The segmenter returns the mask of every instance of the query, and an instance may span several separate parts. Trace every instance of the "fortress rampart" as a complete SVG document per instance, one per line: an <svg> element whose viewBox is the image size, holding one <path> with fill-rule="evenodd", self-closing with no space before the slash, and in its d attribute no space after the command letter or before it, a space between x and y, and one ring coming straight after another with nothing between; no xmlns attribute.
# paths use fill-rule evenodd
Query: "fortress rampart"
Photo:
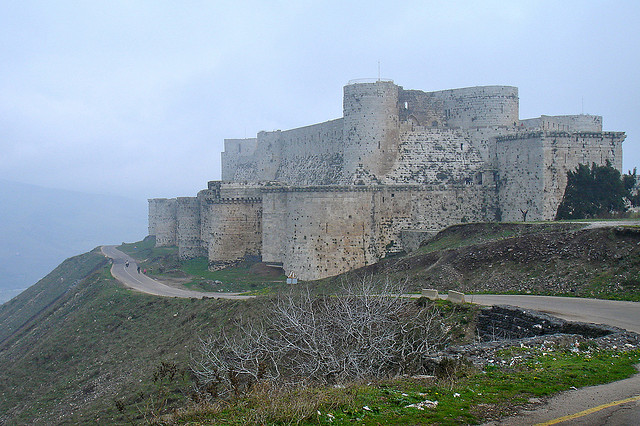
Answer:
<svg viewBox="0 0 640 426"><path fill-rule="evenodd" d="M567 181L567 171L576 169L579 164L605 164L608 160L617 170L622 170L622 145L625 135L621 132L584 132L548 131L540 130L535 132L521 133L496 138L497 152L497 168L499 172L498 197L500 201L501 219L507 221L522 220L522 210L527 211L527 217L533 220L546 220L553 219L564 194Z"/></svg>
<svg viewBox="0 0 640 426"><path fill-rule="evenodd" d="M551 131L563 131L574 132L578 131L585 132L602 132L602 117L600 116L586 115L583 114L579 115L549 116L544 115L538 118L523 120L521 122L522 126Z"/></svg>
<svg viewBox="0 0 640 426"><path fill-rule="evenodd" d="M262 201L260 187L256 185L236 184L224 185L220 182L209 182L208 189L201 191L198 195L200 205L202 245L206 250L211 266L216 267L222 267L239 259L260 255L260 249L262 237L261 231Z"/></svg>
<svg viewBox="0 0 640 426"><path fill-rule="evenodd" d="M178 254L181 259L193 258L208 255L204 249L201 236L201 207L198 197L178 197L176 200L176 243L178 247Z"/></svg>
<svg viewBox="0 0 640 426"><path fill-rule="evenodd" d="M437 92L433 92L435 97L442 100L446 122L449 127L469 128L502 126L506 127L517 126L519 121L519 109L518 88L509 86L484 86L459 89L454 89Z"/></svg>
<svg viewBox="0 0 640 426"><path fill-rule="evenodd" d="M159 199L149 199L149 235L154 235L156 238L156 246L167 246L176 245L177 219L177 208L176 199L169 199L159 198Z"/></svg>
<svg viewBox="0 0 640 426"><path fill-rule="evenodd" d="M362 266L376 262L385 256L405 250L401 237L402 231L416 228L434 234L449 224L470 221L495 221L495 197L481 187L472 185L449 186L395 185L377 185L373 186L355 186L264 189L263 200L263 225L272 231L263 233L262 260L269 263L282 263L285 270L295 271L299 278L305 280L342 273L357 265ZM487 210L486 205L494 206Z"/></svg>
<svg viewBox="0 0 640 426"><path fill-rule="evenodd" d="M621 170L623 132L602 132L602 117L590 115L548 116L519 120L518 88L509 86L486 86L430 92L406 90L389 80L345 85L343 96L343 118L285 131L260 132L254 139L225 139L222 156L222 181L213 181L195 197L149 200L149 231L159 245L178 245L180 258L207 255L212 268L222 267L245 257L260 258L268 264L277 265L305 280L325 277L376 262L385 256L418 246L416 239L456 223L471 221L522 220L524 210L530 220L552 220L566 187L566 173L581 164L610 164Z"/></svg>

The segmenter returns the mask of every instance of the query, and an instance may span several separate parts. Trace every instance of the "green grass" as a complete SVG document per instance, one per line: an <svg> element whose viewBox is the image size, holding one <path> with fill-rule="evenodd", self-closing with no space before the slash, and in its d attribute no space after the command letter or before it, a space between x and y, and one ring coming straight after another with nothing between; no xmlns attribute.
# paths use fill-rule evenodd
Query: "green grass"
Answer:
<svg viewBox="0 0 640 426"><path fill-rule="evenodd" d="M172 416L174 421L179 424L194 422L198 424L354 424L376 425L381 424L475 424L527 403L529 398L549 396L572 387L580 387L609 382L628 377L635 372L633 365L640 362L640 350L630 352L590 351L574 353L561 348L552 349L546 348L544 353L539 349L526 349L527 353L513 353L509 367L489 366L484 371L472 372L460 378L420 379L400 379L364 384L352 384L342 388L310 388L285 391L270 388L258 389L248 396L221 406L195 409ZM409 406L426 400L438 402L437 406L422 410Z"/></svg>
<svg viewBox="0 0 640 426"><path fill-rule="evenodd" d="M509 238L517 234L513 229L502 229L493 232L475 233L469 236L465 236L458 233L445 234L444 236L433 239L413 253L411 255L418 255L443 250L458 248L486 242Z"/></svg>
<svg viewBox="0 0 640 426"><path fill-rule="evenodd" d="M570 219L556 220L553 222L560 223L593 223L602 222L635 221L639 219L640 217L637 213L631 212L627 212L623 215L627 217L611 218L605 218L583 219Z"/></svg>
<svg viewBox="0 0 640 426"><path fill-rule="evenodd" d="M265 294L269 288L286 282L286 276L269 269L265 273L265 268L256 268L257 263L247 261L215 271L209 271L207 258L199 257L182 261L177 258L177 247L155 247L155 238L147 237L143 241L121 245L117 248L138 260L141 268L146 269L149 275L157 277L161 280L165 278L179 278L185 281L182 285L187 289L205 292L234 292L256 294Z"/></svg>
<svg viewBox="0 0 640 426"><path fill-rule="evenodd" d="M24 327L0 348L0 423L35 423L55 420L62 412L66 423L113 423L142 422L180 407L188 407L192 384L188 369L191 354L197 351L199 338L218 333L224 325L233 334L239 320L257 319L263 314L265 298L243 301L164 298L141 294L124 288L111 278L108 266L97 251L70 259L58 267L48 280L41 283L38 292L25 293L3 307L0 312L31 312L21 323ZM258 389L253 396L224 403L214 409L184 410L180 422L226 423L287 424L297 418L308 424L329 424L329 413L335 418L333 424L345 424L358 421L365 424L426 424L433 422L444 424L481 422L488 411L500 411L504 407L525 402L529 397L549 394L563 389L618 379L633 372L631 365L640 361L638 352L621 355L606 352L574 353L558 349L551 356L534 353L524 361L507 368L497 365L482 372L465 371L458 377L443 378L433 381L407 379L349 385L345 388L313 388L285 391L274 389ZM250 264L240 265L234 269L210 272L204 259L184 263L185 272L204 280L237 281L245 287L247 282L265 283L264 277L250 279ZM439 301L440 309L458 324L452 331L454 340L469 338L467 331L473 324L473 311ZM597 287L617 282L621 268L636 274L619 285L637 289L638 258L612 268L603 268L595 278ZM148 242L130 244L128 249L140 256L160 256ZM405 406L425 400L439 400L438 408L422 411ZM176 366L174 377L156 377L163 365ZM264 287L257 292L278 291L281 285L274 282L273 287ZM29 311L36 300L43 302L47 308ZM0 331L12 317L5 314L0 320ZM74 286L65 288L58 283L73 279ZM515 352L503 354L506 360L522 354ZM157 257L157 265L167 261Z"/></svg>
<svg viewBox="0 0 640 426"><path fill-rule="evenodd" d="M224 325L232 333L237 332L237 321L261 317L265 304L265 298L245 301L183 299L148 296L124 288L111 278L105 259L96 251L67 260L40 282L0 308L0 341L0 369L0 423L114 423L141 422L183 407L179 422L226 423L288 424L300 420L304 424L330 424L328 414L336 418L331 424L427 424L431 423L452 424L480 422L492 413L536 396L545 395L564 389L619 379L632 372L632 364L640 362L638 351L626 354L593 351L577 353L559 349L546 356L534 350L511 367L489 366L484 372L464 371L458 376L429 381L404 379L349 385L344 388L311 388L286 391L268 388L256 389L254 395L207 408L187 409L192 383L188 370L191 355L197 351L198 339L219 332ZM603 232L593 234L612 248L628 250L631 254L580 264L571 259L520 265L507 261L487 269L476 268L472 272L474 279L489 278L499 270L513 272L514 282L570 276L572 282L587 283L572 295L640 300L640 262L636 242L625 242ZM252 291L256 294L275 293L288 286L280 283L285 276L267 277L248 262L212 273L205 258L179 262L176 247L155 248L152 238L120 247L161 276L190 277L189 286L203 290ZM470 229L453 229L434 240L423 250L441 250L509 238L524 233L558 229L558 225L538 224L514 231L515 224L472 224ZM453 340L466 340L475 312L438 302L441 309L459 325L453 328ZM423 284L415 271L424 271L426 266L418 264L415 270L381 271L381 276L402 279L410 272L417 288ZM317 281L308 285L316 292L339 292L339 278L329 286ZM437 408L422 411L405 406L426 400L439 400ZM163 365L177 368L173 377L157 377ZM522 355L517 349L501 355L508 361Z"/></svg>
<svg viewBox="0 0 640 426"><path fill-rule="evenodd" d="M265 275L253 272L252 268L256 263L244 262L236 266L214 271L209 271L206 258L201 257L184 261L181 265L180 269L190 276L195 278L189 283L186 286L196 290L209 291L220 291L249 292L257 291L286 282L286 276L282 274ZM222 284L214 284L215 280Z"/></svg>
<svg viewBox="0 0 640 426"><path fill-rule="evenodd" d="M168 270L179 265L177 255L178 250L176 246L160 247L155 247L155 237L146 237L144 240L132 243L124 243L116 248L137 260L139 264L148 268L153 268L157 271L161 270Z"/></svg>
<svg viewBox="0 0 640 426"><path fill-rule="evenodd" d="M603 299L618 300L624 300L640 302L640 272L628 274L623 274L616 270L603 270L590 279L586 290L588 297Z"/></svg>
<svg viewBox="0 0 640 426"><path fill-rule="evenodd" d="M341 281L358 279L358 274L377 275L408 283L407 292L419 293L421 288L435 288L442 291L459 288L465 292L550 295L640 301L640 289L637 284L640 277L640 259L625 252L634 250L626 240L627 247L619 245L612 231L593 230L594 236L600 241L597 245L608 244L610 253L620 252L621 258L589 259L590 255L580 255L567 258L553 254L547 259L540 258L528 263L512 259L502 252L493 263L489 257L471 270L453 260L457 252L465 254L468 247L484 253L487 245L498 252L502 244L517 244L520 259L537 250L534 246L526 249L527 235L540 237L531 239L534 245L538 242L548 245L554 238L571 240L572 231L584 227L574 223L542 222L538 223L476 223L449 227L419 249L406 255L383 260L378 264L349 272L338 277L331 277L313 282L314 293L335 293L340 291ZM248 262L216 271L209 271L206 258L178 261L175 248L154 248L152 237L141 242L124 245L123 250L142 260L142 267L149 270L150 274L161 278L182 278L184 288L200 291L240 292L257 295L281 291L286 277L282 275L269 277L255 273ZM573 252L577 254L579 243L573 242ZM591 246L588 242L582 242L586 252ZM510 242L517 237L517 243Z"/></svg>
<svg viewBox="0 0 640 426"><path fill-rule="evenodd" d="M165 298L142 294L124 288L111 278L108 266L104 265L57 299L39 316L26 323L25 331L11 338L11 344L0 348L0 423L57 423L58 414L74 411L65 417L65 423L72 424L92 422L100 424L126 423L128 417L140 423L146 417L186 404L191 386L191 376L187 373L191 354L197 350L199 339L219 331L223 325L231 326L240 320L261 315L263 304L252 301ZM180 372L171 383L154 381L154 372L163 362L175 364ZM62 264L59 274L73 274L75 264ZM19 295L16 303L24 308L30 306L30 299ZM76 261L89 262L95 257L91 253L80 256ZM116 401L123 403L124 411L118 411Z"/></svg>

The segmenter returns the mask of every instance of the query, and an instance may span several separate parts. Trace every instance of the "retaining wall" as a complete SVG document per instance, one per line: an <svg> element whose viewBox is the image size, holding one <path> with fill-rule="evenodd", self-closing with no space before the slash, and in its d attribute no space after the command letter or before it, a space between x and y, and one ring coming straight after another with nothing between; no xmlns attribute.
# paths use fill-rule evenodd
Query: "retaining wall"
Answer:
<svg viewBox="0 0 640 426"><path fill-rule="evenodd" d="M499 305L481 309L477 324L477 331L480 338L484 341L520 339L530 337L555 334L577 334L589 338L596 338L615 333L625 331L615 327L599 324L592 324L580 322L571 322L536 311L523 309L505 305Z"/></svg>

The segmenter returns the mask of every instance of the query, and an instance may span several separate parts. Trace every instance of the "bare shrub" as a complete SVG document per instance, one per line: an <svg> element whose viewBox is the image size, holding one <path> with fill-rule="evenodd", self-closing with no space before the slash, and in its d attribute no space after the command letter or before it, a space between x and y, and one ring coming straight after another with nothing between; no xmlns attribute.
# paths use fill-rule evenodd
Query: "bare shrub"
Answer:
<svg viewBox="0 0 640 426"><path fill-rule="evenodd" d="M272 302L265 319L261 323L242 324L240 335L230 336L225 333L201 341L199 358L193 361L192 368L203 389L207 389L212 396L239 395L248 391L255 382L266 382L281 386L300 384L334 384L348 381L381 378L403 374L424 374L424 360L431 353L441 348L448 339L448 330L439 311L432 305L420 303L402 296L402 287L388 283L377 283L363 278L356 285L346 286L342 295L317 297L304 290L277 297Z"/></svg>

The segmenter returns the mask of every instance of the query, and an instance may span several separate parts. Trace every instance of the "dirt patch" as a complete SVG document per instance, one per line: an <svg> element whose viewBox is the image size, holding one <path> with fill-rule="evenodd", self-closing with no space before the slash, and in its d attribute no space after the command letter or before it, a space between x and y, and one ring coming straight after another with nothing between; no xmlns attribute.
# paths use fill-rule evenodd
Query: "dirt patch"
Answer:
<svg viewBox="0 0 640 426"><path fill-rule="evenodd" d="M269 278L279 278L283 273L281 268L277 268L269 266L264 263L257 263L252 265L249 269L249 273L260 277Z"/></svg>
<svg viewBox="0 0 640 426"><path fill-rule="evenodd" d="M149 274L150 277L168 286L176 288L185 289L184 284L185 284L191 281L191 278L185 276L185 277L163 275L159 276Z"/></svg>
<svg viewBox="0 0 640 426"><path fill-rule="evenodd" d="M387 275L407 280L411 291L417 291L422 288L431 288L443 291L450 289L466 292L489 292L566 295L631 300L640 300L640 290L636 284L640 281L640 233L624 228L575 229L575 225L523 225L509 224L503 228L500 224L473 224L467 230L463 224L444 231L431 241L437 248L438 238L446 243L442 249L401 258L389 259L359 270L357 274L378 275Z"/></svg>

